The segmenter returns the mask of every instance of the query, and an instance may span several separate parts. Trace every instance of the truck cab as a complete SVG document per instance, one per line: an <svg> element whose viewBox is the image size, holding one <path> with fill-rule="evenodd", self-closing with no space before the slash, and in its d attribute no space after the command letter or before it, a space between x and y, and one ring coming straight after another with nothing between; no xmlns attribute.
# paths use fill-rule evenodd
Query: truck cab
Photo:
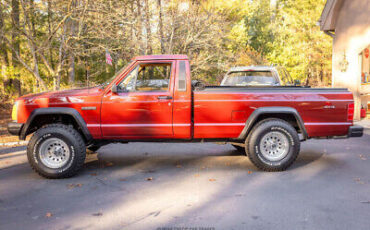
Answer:
<svg viewBox="0 0 370 230"><path fill-rule="evenodd" d="M116 78L111 84L105 88L108 89L102 98L101 109L101 134L104 139L151 139L178 138L191 139L191 86L189 62L187 56L181 55L173 55L171 56L142 56L134 58L131 64L123 71L122 75Z"/></svg>

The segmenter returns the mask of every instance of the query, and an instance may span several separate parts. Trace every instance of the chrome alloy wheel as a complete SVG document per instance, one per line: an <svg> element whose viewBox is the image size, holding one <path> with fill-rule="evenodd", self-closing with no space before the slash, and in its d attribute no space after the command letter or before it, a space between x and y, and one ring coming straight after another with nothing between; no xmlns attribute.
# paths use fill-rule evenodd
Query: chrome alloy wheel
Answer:
<svg viewBox="0 0 370 230"><path fill-rule="evenodd" d="M274 161L278 161L286 157L289 151L289 141L288 139L283 133L275 131L273 131L264 135L261 140L260 143L259 147L262 154L267 160Z"/></svg>
<svg viewBox="0 0 370 230"><path fill-rule="evenodd" d="M46 166L53 169L62 167L66 164L70 157L70 151L68 145L62 140L58 138L50 138L46 140L40 145L39 152L39 154L41 162Z"/></svg>

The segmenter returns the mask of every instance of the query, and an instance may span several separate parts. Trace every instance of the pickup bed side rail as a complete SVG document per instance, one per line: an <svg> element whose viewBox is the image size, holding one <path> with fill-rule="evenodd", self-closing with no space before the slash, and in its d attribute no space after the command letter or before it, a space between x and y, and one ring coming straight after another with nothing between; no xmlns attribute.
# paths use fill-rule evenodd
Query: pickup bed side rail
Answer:
<svg viewBox="0 0 370 230"><path fill-rule="evenodd" d="M294 116L297 122L298 126L302 133L303 137L304 140L308 139L308 135L304 125L304 123L301 117L296 109L289 107L260 107L262 108L257 108L249 117L246 123L244 128L237 139L240 140L245 140L245 139L255 123L259 116L265 114L289 114Z"/></svg>

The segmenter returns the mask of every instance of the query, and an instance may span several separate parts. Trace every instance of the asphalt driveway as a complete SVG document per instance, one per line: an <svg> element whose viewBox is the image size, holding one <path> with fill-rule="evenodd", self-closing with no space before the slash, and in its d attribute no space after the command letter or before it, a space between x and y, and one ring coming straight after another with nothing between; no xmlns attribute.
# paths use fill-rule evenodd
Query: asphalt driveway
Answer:
<svg viewBox="0 0 370 230"><path fill-rule="evenodd" d="M364 137L339 140L312 140L302 143L301 153L294 165L285 172L271 173L258 171L245 156L241 156L230 145L206 144L154 144L150 143L112 144L104 147L95 155L90 155L82 172L74 178L59 180L47 180L35 174L27 164L24 147L8 148L0 149L0 229L172 229L199 228L212 229L369 229L370 223L370 130L366 130Z"/></svg>

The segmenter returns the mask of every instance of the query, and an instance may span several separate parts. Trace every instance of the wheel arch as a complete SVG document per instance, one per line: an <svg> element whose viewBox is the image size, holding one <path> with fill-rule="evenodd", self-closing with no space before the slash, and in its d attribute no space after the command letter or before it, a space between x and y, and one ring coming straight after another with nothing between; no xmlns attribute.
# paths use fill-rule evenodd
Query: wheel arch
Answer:
<svg viewBox="0 0 370 230"><path fill-rule="evenodd" d="M19 136L20 140L25 140L26 136L39 128L44 125L54 123L61 123L73 125L75 129L79 132L87 143L92 142L92 137L87 127L86 123L79 112L73 108L57 107L52 107L48 108L39 108L32 111L26 122L23 126Z"/></svg>
<svg viewBox="0 0 370 230"><path fill-rule="evenodd" d="M249 117L246 122L244 127L238 138L240 140L245 140L249 133L252 129L255 124L262 120L270 118L278 118L284 120L288 122L299 132L303 135L304 140L308 139L308 135L304 125L304 123L300 115L296 109L291 107L260 107L253 111L253 112Z"/></svg>

